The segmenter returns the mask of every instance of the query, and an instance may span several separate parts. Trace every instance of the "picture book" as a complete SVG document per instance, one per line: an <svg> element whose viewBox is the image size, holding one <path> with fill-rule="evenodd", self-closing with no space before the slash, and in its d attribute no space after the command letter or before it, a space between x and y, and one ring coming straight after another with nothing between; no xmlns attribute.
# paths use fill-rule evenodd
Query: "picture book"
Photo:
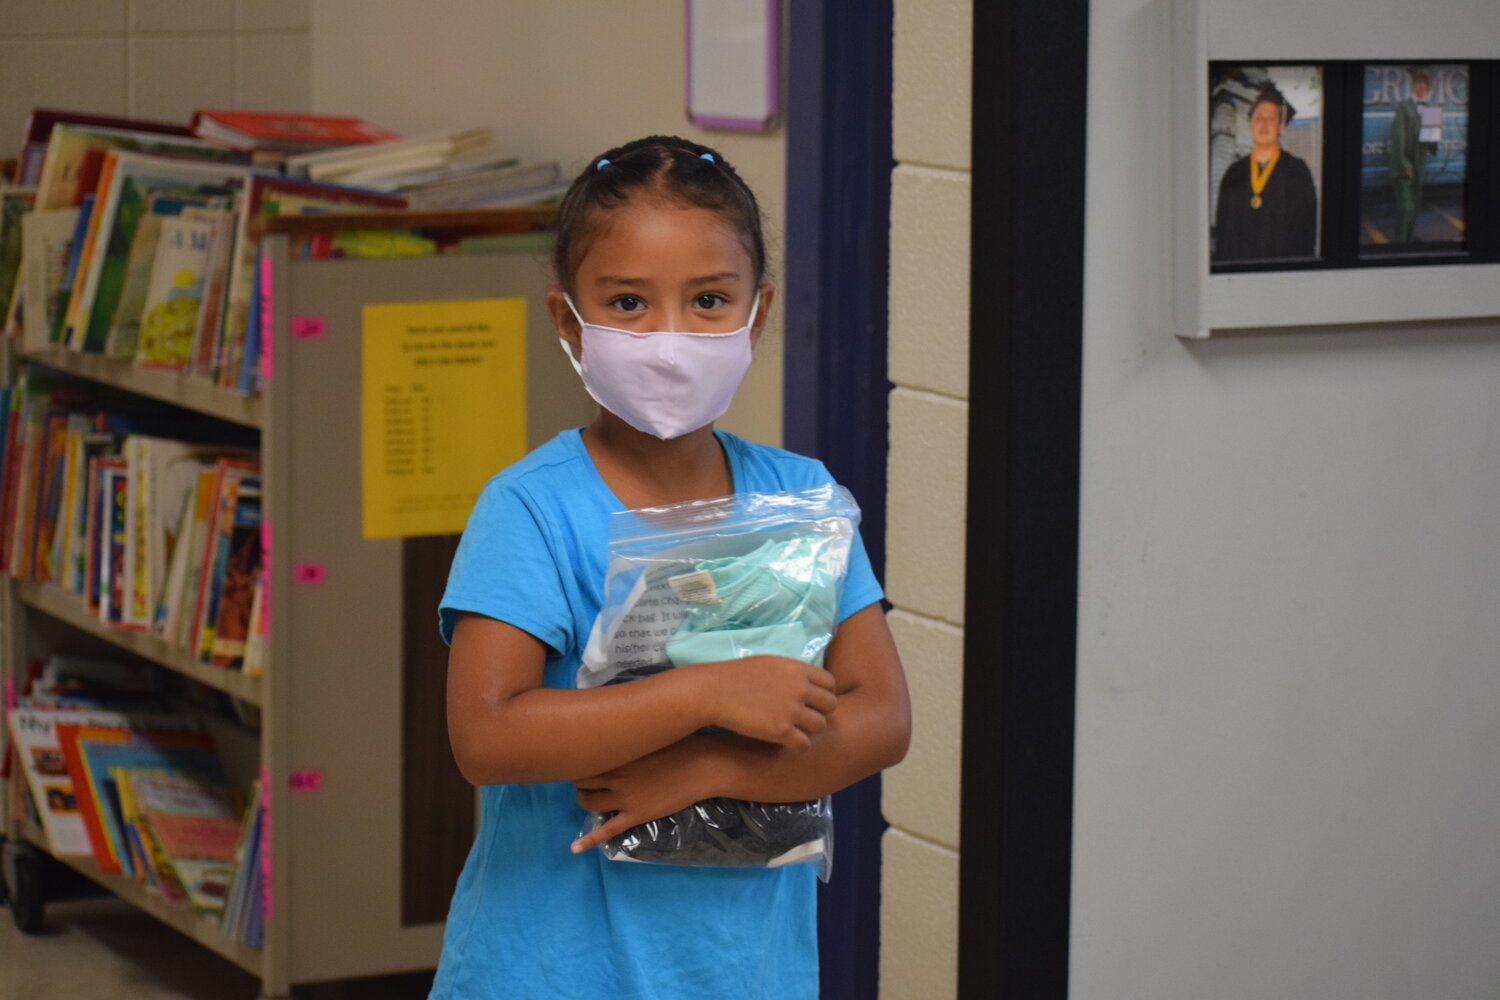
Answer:
<svg viewBox="0 0 1500 1000"><path fill-rule="evenodd" d="M86 538L84 604L87 611L106 621L105 601L108 596L109 568L109 521L111 510L109 500L112 483L108 472L112 469L124 473L126 460L119 456L101 456L91 460L89 468L88 513L88 533Z"/></svg>
<svg viewBox="0 0 1500 1000"><path fill-rule="evenodd" d="M127 513L129 509L129 471L124 462L117 464L100 462L101 474L100 577L99 618L106 624L128 627L125 616L127 555L126 548L128 533Z"/></svg>
<svg viewBox="0 0 1500 1000"><path fill-rule="evenodd" d="M207 375L211 367L214 346L220 338L224 320L224 306L228 283L229 262L233 256L239 216L245 201L245 191L234 193L227 211L219 215L211 235L204 296L195 325L186 372Z"/></svg>
<svg viewBox="0 0 1500 1000"><path fill-rule="evenodd" d="M217 630L226 597L236 602L229 615L237 633L230 641L222 665L237 664L243 659L245 633L243 624L248 618L250 601L253 597L253 573L258 567L260 484L258 477L249 475L229 480L220 496L216 536L210 539L210 550L205 559L207 577L198 644L194 650L202 662L215 662ZM251 571L242 570L231 580L231 570L236 541L242 545L242 561L255 560ZM248 539L254 534L253 548Z"/></svg>
<svg viewBox="0 0 1500 1000"><path fill-rule="evenodd" d="M107 356L123 359L134 359L139 343L140 329L151 284L163 223L167 218L180 216L208 220L212 226L221 211L209 207L213 199L199 198L178 194L152 193L137 224L126 261L120 295L105 343L104 352Z"/></svg>
<svg viewBox="0 0 1500 1000"><path fill-rule="evenodd" d="M48 338L51 343L61 343L66 328L73 295L81 267L86 239L95 204L93 193L85 196L79 205L76 226L69 239L67 261L57 291L49 308L50 322Z"/></svg>
<svg viewBox="0 0 1500 1000"><path fill-rule="evenodd" d="M249 180L245 196L245 206L239 217L228 271L223 325L213 351L210 369L218 383L227 387L236 383L240 375L239 363L247 327L250 302L254 290L260 220L266 217L314 212L365 211L372 209L401 209L407 204L404 198L374 192L257 174Z"/></svg>
<svg viewBox="0 0 1500 1000"><path fill-rule="evenodd" d="M216 462L213 484L206 499L208 509L200 540L201 548L189 555L193 560L183 596L183 616L179 624L180 633L177 644L202 659L202 652L211 644L213 620L210 603L218 561L218 541L224 530L225 519L232 518L240 482L258 475L258 467L254 461L243 458L225 457Z"/></svg>
<svg viewBox="0 0 1500 1000"><path fill-rule="evenodd" d="M247 164L249 159L243 152L216 145L191 136L173 135L133 128L121 128L61 122L52 127L45 156L35 182L37 189L37 209L42 210L76 207L75 196L79 173L91 149L122 150L178 159Z"/></svg>
<svg viewBox="0 0 1500 1000"><path fill-rule="evenodd" d="M221 783L227 780L210 738L199 730L145 730L122 726L89 726L58 722L54 729L77 794L76 799L96 864L103 872L132 875L117 792L110 772L112 768L151 769L173 774L198 775Z"/></svg>
<svg viewBox="0 0 1500 1000"><path fill-rule="evenodd" d="M153 632L180 646L178 623L182 616L184 594L189 588L190 569L195 558L201 563L202 537L207 525L215 474L215 464L203 463L198 466L192 491L184 504L174 536L167 574L153 619Z"/></svg>
<svg viewBox="0 0 1500 1000"><path fill-rule="evenodd" d="M397 134L354 116L232 110L200 109L192 117L191 128L198 137L223 145L244 150L258 149L292 153L389 141L399 138Z"/></svg>
<svg viewBox="0 0 1500 1000"><path fill-rule="evenodd" d="M161 849L142 815L134 788L134 779L140 775L152 775L154 772L112 767L111 772L119 800L121 816L137 881L142 883L151 891L171 902L186 901L187 895L171 865L170 861Z"/></svg>
<svg viewBox="0 0 1500 1000"><path fill-rule="evenodd" d="M135 360L141 366L178 370L185 368L190 358L192 343L205 292L215 220L178 215L162 221L154 260L149 273L149 284L140 313Z"/></svg>
<svg viewBox="0 0 1500 1000"><path fill-rule="evenodd" d="M56 298L60 291L79 214L78 208L48 211L35 211L22 218L22 262L20 299L26 314L20 319L26 329L34 330L44 336L51 330L56 308Z"/></svg>
<svg viewBox="0 0 1500 1000"><path fill-rule="evenodd" d="M226 449L223 445L194 443L143 435L130 435L125 440L124 451L130 472L131 503L127 517L130 541L129 567L130 607L126 621L145 628L154 621L184 510L190 502L205 464L218 458Z"/></svg>
<svg viewBox="0 0 1500 1000"><path fill-rule="evenodd" d="M23 219L35 206L35 188L0 188L0 329L12 334L17 331L12 322L20 287L20 268L23 249Z"/></svg>
<svg viewBox="0 0 1500 1000"><path fill-rule="evenodd" d="M95 206L84 241L79 273L69 306L64 339L72 348L88 352L102 352L120 292L131 241L144 207L147 192L173 192L198 195L224 195L243 186L249 176L249 169L235 165L195 162L112 150L107 156L95 196Z"/></svg>
<svg viewBox="0 0 1500 1000"><path fill-rule="evenodd" d="M224 907L243 829L241 816L225 782L182 774L153 773L136 769L131 775L132 792L142 820L162 855L166 858L192 904L202 911L219 912Z"/></svg>
<svg viewBox="0 0 1500 1000"><path fill-rule="evenodd" d="M238 668L243 666L252 620L252 611L261 565L260 497L242 486L236 503L231 530L225 546L227 557L219 590L210 661L217 667Z"/></svg>
<svg viewBox="0 0 1500 1000"><path fill-rule="evenodd" d="M138 134L143 133L185 137L192 137L191 130L183 124L120 116L106 115L70 110L46 108L34 108L28 115L24 133L18 179L21 184L34 185L39 178L54 126L61 124L76 126L99 127Z"/></svg>
<svg viewBox="0 0 1500 1000"><path fill-rule="evenodd" d="M7 713L8 731L16 749L26 781L37 804L43 829L52 853L70 855L90 854L92 850L57 733L59 723L90 726L133 726L144 729L187 728L191 721L181 716L129 716L109 711L17 707Z"/></svg>

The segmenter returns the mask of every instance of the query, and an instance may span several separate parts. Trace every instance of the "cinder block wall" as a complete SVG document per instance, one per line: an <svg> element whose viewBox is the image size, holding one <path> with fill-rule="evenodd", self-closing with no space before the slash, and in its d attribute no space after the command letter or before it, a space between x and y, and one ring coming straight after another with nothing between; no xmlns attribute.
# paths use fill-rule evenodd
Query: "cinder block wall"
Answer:
<svg viewBox="0 0 1500 1000"><path fill-rule="evenodd" d="M890 401L887 590L895 608L890 618L911 686L915 717L913 743L906 761L885 775L883 809L891 826L884 839L880 996L886 1000L939 1000L956 994L962 665L969 320L970 103L972 0L895 0L893 141L896 165L892 188L889 365L895 388Z"/></svg>
<svg viewBox="0 0 1500 1000"><path fill-rule="evenodd" d="M308 104L310 0L6 0L0 20L0 158L18 153L27 116L33 107L40 106L186 122L195 109L205 107L281 110L303 108Z"/></svg>

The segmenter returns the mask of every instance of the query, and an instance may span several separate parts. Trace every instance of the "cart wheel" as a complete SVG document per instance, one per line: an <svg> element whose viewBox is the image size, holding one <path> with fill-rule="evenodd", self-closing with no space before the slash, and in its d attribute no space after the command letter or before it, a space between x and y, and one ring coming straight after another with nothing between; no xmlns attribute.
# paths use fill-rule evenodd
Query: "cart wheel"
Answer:
<svg viewBox="0 0 1500 1000"><path fill-rule="evenodd" d="M15 924L21 932L30 935L38 934L42 930L44 904L42 858L36 850L27 847L13 854L12 870L14 881L11 887L9 904Z"/></svg>

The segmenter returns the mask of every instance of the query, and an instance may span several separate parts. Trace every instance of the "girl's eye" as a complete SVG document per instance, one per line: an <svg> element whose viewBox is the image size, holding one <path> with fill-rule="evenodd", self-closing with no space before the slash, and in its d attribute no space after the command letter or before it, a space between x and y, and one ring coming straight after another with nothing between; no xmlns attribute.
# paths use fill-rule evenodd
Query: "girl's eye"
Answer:
<svg viewBox="0 0 1500 1000"><path fill-rule="evenodd" d="M724 296L712 293L704 293L696 297L694 301L694 307L703 310L711 310L716 309L726 304L726 300Z"/></svg>
<svg viewBox="0 0 1500 1000"><path fill-rule="evenodd" d="M612 305L616 308L626 312L638 311L644 307L644 303L637 297L630 295L625 295L613 300Z"/></svg>

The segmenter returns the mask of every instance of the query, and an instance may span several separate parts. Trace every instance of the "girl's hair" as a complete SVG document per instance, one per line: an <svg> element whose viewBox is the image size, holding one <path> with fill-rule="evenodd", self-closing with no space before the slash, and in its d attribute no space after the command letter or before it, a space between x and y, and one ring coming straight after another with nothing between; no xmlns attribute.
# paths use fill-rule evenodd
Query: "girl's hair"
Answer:
<svg viewBox="0 0 1500 1000"><path fill-rule="evenodd" d="M752 263L756 286L764 279L766 263L760 211L753 193L733 168L716 150L678 137L653 135L619 146L592 160L572 183L559 208L553 258L556 281L570 292L577 267L600 228L605 213L629 201L637 192L718 212L740 237Z"/></svg>

